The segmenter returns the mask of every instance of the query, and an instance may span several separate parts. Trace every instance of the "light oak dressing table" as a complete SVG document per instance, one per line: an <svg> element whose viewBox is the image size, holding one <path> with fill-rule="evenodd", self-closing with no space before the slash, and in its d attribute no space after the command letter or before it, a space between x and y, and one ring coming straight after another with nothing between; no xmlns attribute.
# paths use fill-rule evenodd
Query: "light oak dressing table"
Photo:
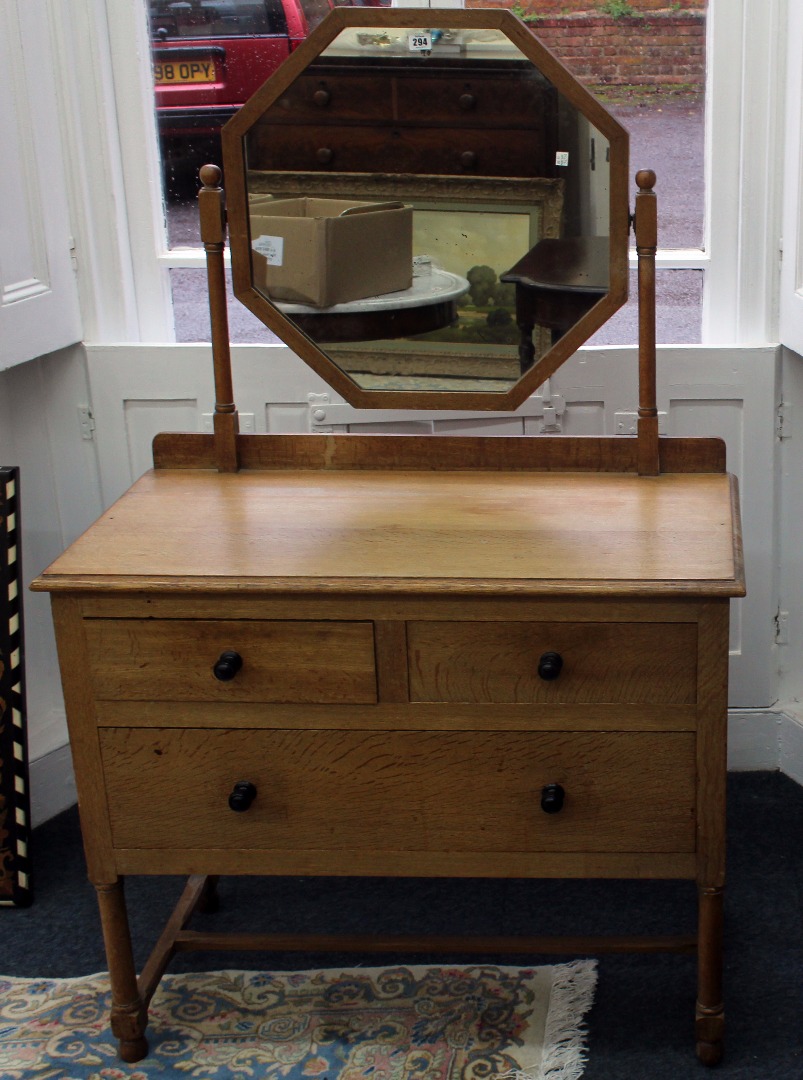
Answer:
<svg viewBox="0 0 803 1080"><path fill-rule="evenodd" d="M655 202L652 173L640 173L635 217L640 266L639 428L637 438L529 438L239 435L233 398L223 283L224 219L219 169L205 167L200 202L209 271L217 404L214 435L160 435L154 442L154 466L32 585L51 592L90 879L97 889L113 991L112 1026L126 1062L146 1056L147 1004L175 950L241 948L407 952L582 953L619 949L696 950L699 962L696 1043L703 1062L720 1060L723 1034L722 959L729 598L744 594L736 487L717 439L659 439L655 398L654 301ZM520 375L517 334L497 347L510 383L501 391L479 383L457 394L437 343L413 341L393 370L393 341L374 347L392 373L384 390L372 389L351 371L352 354L310 339L252 285L248 233L249 128L323 53L359 55L366 42L353 32L377 27L402 49L414 12L339 8L230 124L223 136L236 293L351 402L373 406L511 408L531 394L625 298L627 267L626 135L509 11L437 12L448 41L476 64L507 48L531 63L564 103L561 138L605 140L610 162L605 222L611 246L608 293L557 340L537 338L532 365ZM219 874L693 879L700 895L697 936L590 938L564 938L391 938L202 933L187 928L194 909L211 902ZM143 972L135 973L122 881L125 874L190 874L186 890ZM565 227L588 218L567 175ZM528 232L518 258L535 247Z"/></svg>

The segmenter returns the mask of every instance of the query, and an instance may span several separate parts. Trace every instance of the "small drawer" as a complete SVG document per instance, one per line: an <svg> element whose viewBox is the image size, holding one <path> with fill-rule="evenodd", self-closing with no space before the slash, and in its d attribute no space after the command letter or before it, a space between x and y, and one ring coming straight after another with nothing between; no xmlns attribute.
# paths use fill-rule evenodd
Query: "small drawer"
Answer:
<svg viewBox="0 0 803 1080"><path fill-rule="evenodd" d="M499 852L692 852L695 845L695 741L693 733L506 732L217 730L117 728L99 732L114 846L118 848L343 851L343 873L353 852L426 851ZM238 783L252 785L237 812L228 803ZM554 795L559 785L563 796L557 813Z"/></svg>
<svg viewBox="0 0 803 1080"><path fill-rule="evenodd" d="M437 124L445 121L456 124L498 128L501 118L506 127L527 129L526 138L543 138L544 127L550 117L558 115L555 93L521 79L483 79L469 77L465 79L398 78L398 118L402 120L418 120L424 116L427 124Z"/></svg>
<svg viewBox="0 0 803 1080"><path fill-rule="evenodd" d="M372 120L391 120L393 116L391 89L384 80L339 74L335 76L323 75L303 75L295 80L281 97L267 110L261 123L321 123L368 122Z"/></svg>
<svg viewBox="0 0 803 1080"><path fill-rule="evenodd" d="M90 676L94 694L98 699L129 700L331 703L373 703L377 701L373 626L371 622L99 619L86 621L90 663ZM223 655L235 653L242 663L236 661Z"/></svg>
<svg viewBox="0 0 803 1080"><path fill-rule="evenodd" d="M492 703L645 703L690 704L696 701L697 627L692 623L640 623L434 622L408 623L408 654L411 701Z"/></svg>
<svg viewBox="0 0 803 1080"><path fill-rule="evenodd" d="M352 127L335 124L325 126L320 124L298 123L293 125L263 124L249 135L248 155L250 168L272 171L360 171L361 163L383 161L392 153L394 142L389 125Z"/></svg>
<svg viewBox="0 0 803 1080"><path fill-rule="evenodd" d="M410 171L420 170L424 161L432 174L440 174L551 178L555 175L554 152L550 155L546 142L535 132L500 128L462 127L455 124L447 129L436 127L426 130L400 129L405 141L406 160Z"/></svg>

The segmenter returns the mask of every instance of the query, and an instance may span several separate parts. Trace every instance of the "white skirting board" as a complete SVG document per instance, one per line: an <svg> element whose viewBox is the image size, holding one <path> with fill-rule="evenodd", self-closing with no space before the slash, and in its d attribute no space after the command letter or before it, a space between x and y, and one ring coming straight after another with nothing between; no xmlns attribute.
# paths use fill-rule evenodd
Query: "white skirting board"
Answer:
<svg viewBox="0 0 803 1080"><path fill-rule="evenodd" d="M797 702L765 710L730 710L729 715L729 734L728 767L731 771L779 770L803 786L803 710Z"/></svg>
<svg viewBox="0 0 803 1080"><path fill-rule="evenodd" d="M780 731L787 718L781 713L767 709L752 709L748 710L729 710L728 723L728 771L742 771L773 770L782 768L780 753Z"/></svg>
<svg viewBox="0 0 803 1080"><path fill-rule="evenodd" d="M779 713L781 720L779 727L779 749L780 767L783 772L799 784L803 785L803 712L797 711L800 707L798 705L796 711L786 710Z"/></svg>
<svg viewBox="0 0 803 1080"><path fill-rule="evenodd" d="M794 705L786 709L768 710L732 710L729 714L728 768L732 771L780 770L803 786L803 711L796 715ZM63 746L30 763L31 813L33 827L41 824L76 803L76 791L69 747Z"/></svg>

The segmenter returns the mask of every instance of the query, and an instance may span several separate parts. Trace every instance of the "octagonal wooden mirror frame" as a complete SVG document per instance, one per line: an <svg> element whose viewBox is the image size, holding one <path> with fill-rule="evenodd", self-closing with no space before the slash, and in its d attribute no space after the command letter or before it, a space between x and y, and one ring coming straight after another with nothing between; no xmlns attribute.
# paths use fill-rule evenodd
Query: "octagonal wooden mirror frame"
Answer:
<svg viewBox="0 0 803 1080"><path fill-rule="evenodd" d="M507 411L516 408L564 363L628 298L628 137L626 131L515 15L505 9L418 11L414 9L337 8L223 128L223 152L234 292L236 297L351 405L364 408L450 409ZM608 142L610 159L609 204L609 259L607 292L571 325L506 391L365 389L356 383L305 333L254 286L252 269L246 138L265 113L346 28L414 29L422 19L446 30L498 30Z"/></svg>

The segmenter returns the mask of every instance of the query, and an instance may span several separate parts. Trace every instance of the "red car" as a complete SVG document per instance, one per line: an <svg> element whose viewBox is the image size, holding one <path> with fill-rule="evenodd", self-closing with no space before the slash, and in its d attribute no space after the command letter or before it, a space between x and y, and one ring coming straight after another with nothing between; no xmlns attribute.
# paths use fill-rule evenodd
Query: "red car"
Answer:
<svg viewBox="0 0 803 1080"><path fill-rule="evenodd" d="M163 157L169 174L175 174L179 165L190 162L194 167L214 144L219 129L315 27L334 5L335 0L149 0L156 108Z"/></svg>
<svg viewBox="0 0 803 1080"><path fill-rule="evenodd" d="M200 130L207 133L217 130L265 80L324 17L333 5L332 0L150 0L150 10L156 106L160 130L163 135L188 135Z"/></svg>

